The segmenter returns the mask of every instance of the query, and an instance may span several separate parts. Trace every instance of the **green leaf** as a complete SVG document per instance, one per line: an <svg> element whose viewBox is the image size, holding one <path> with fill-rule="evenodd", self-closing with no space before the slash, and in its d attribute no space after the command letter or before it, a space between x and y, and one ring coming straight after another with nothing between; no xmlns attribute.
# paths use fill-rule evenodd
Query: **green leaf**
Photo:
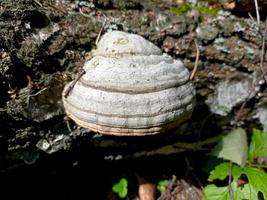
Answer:
<svg viewBox="0 0 267 200"><path fill-rule="evenodd" d="M267 156L267 132L263 132L263 133L259 130L257 129L253 129L251 142L249 148L249 160L252 161L256 158L260 156Z"/></svg>
<svg viewBox="0 0 267 200"><path fill-rule="evenodd" d="M218 187L213 184L209 185L204 188L204 196L202 200L227 200L229 199L229 195L228 188L226 187Z"/></svg>
<svg viewBox="0 0 267 200"><path fill-rule="evenodd" d="M222 138L222 141L212 150L211 155L221 158L229 160L240 165L240 166L244 166L246 164L248 149L247 140L247 136L244 130L240 128L232 131Z"/></svg>
<svg viewBox="0 0 267 200"><path fill-rule="evenodd" d="M234 200L256 200L258 199L257 194L257 192L256 192L251 188L249 184L246 184L241 187L241 186L238 187L237 181L235 181L231 184L232 188L234 197Z"/></svg>
<svg viewBox="0 0 267 200"><path fill-rule="evenodd" d="M225 163L222 163L217 166L216 166L214 170L210 172L210 175L208 179L210 181L212 181L216 179L223 180L228 176L229 172L229 163L223 162Z"/></svg>
<svg viewBox="0 0 267 200"><path fill-rule="evenodd" d="M162 180L158 182L157 187L158 191L162 192L161 193L165 192L168 186L169 182L168 180Z"/></svg>
<svg viewBox="0 0 267 200"><path fill-rule="evenodd" d="M116 193L117 193L120 198L125 198L127 196L128 192L128 183L127 179L123 178L121 178L119 182L114 184L112 188L112 191Z"/></svg>
<svg viewBox="0 0 267 200"><path fill-rule="evenodd" d="M208 186L204 188L204 196L202 200L230 200L230 195L229 190L227 186L223 187L218 187L212 184L213 185L208 185ZM248 184L243 185L242 187L238 187L237 181L233 181L231 185L233 193L234 200L244 200L248 199L250 200L254 200L258 199L257 194L257 192Z"/></svg>
<svg viewBox="0 0 267 200"><path fill-rule="evenodd" d="M216 179L222 180L226 179L226 178L230 173L231 172L232 177L233 175L234 180L238 180L238 179L241 175L243 172L242 168L234 164L233 163L232 168L230 172L230 163L228 163L224 162L216 166L214 170L210 172L210 175L208 179L210 181L212 181Z"/></svg>
<svg viewBox="0 0 267 200"><path fill-rule="evenodd" d="M258 192L252 188L250 184L247 184L243 185L242 189L240 189L242 196L243 194L243 199L256 200L258 199L258 195L257 194Z"/></svg>
<svg viewBox="0 0 267 200"><path fill-rule="evenodd" d="M264 196L265 199L267 199L267 174L263 171L260 170L256 168L248 167L241 168L240 166L234 164L232 167L232 177L233 175L232 189L234 193L234 200L249 199L258 199L257 196L258 192L262 192ZM207 199L214 200L222 200L226 199L228 200L229 196L228 196L224 193L226 188L227 191L227 187L217 187L213 185L206 190L206 187L204 191L206 198L205 196L205 200ZM211 172L209 177L209 181L212 181L216 179L223 180L229 175L230 166L229 163L221 163L220 165L216 166L216 168L212 171ZM237 183L242 173L243 174L248 178L248 183L247 183L242 186L238 186L238 184Z"/></svg>
<svg viewBox="0 0 267 200"><path fill-rule="evenodd" d="M264 171L258 170L260 169L249 167L247 167L243 169L244 174L247 176L249 183L250 187L251 185L251 190L256 192L257 194L259 191L263 193L265 199L267 199L267 175Z"/></svg>

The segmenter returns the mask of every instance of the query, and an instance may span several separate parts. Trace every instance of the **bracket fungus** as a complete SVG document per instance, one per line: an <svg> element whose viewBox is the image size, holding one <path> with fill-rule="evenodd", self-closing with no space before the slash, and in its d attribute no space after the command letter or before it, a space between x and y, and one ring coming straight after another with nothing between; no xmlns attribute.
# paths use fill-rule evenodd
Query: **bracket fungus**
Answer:
<svg viewBox="0 0 267 200"><path fill-rule="evenodd" d="M92 59L86 62L83 67L84 73L74 85L74 81L66 85L62 95L66 114L79 125L99 133L122 136L145 135L151 135L160 133L176 127L186 120L191 116L194 105L195 95L195 90L192 84L189 80L189 72L180 60L174 59L170 56L161 52L159 48L149 41L138 35L119 31L112 31L103 35L98 44ZM67 90L71 87L71 91Z"/></svg>

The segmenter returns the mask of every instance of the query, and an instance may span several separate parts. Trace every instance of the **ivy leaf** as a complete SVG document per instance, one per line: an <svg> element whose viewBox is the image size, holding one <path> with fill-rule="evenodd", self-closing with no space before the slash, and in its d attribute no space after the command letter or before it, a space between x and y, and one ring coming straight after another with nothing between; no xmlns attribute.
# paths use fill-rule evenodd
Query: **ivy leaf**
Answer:
<svg viewBox="0 0 267 200"><path fill-rule="evenodd" d="M213 185L208 185L208 186L204 188L204 196L203 200L230 200L230 194L227 186L223 187L218 187L212 184ZM233 194L234 200L253 199L258 199L257 194L257 192L248 184L243 185L242 187L238 187L237 181L233 181L231 185L232 189L234 193Z"/></svg>
<svg viewBox="0 0 267 200"><path fill-rule="evenodd" d="M230 172L230 164L226 162L225 162L216 166L214 170L210 172L210 175L208 179L210 181L212 181L216 179L222 180L226 179L226 178L229 174L231 171L231 174L236 182L241 175L243 170L242 169L242 168L234 164L233 163L232 168Z"/></svg>
<svg viewBox="0 0 267 200"><path fill-rule="evenodd" d="M125 198L127 196L128 192L128 183L127 179L123 178L121 178L119 182L113 185L112 190L113 192L117 193L120 198Z"/></svg>
<svg viewBox="0 0 267 200"><path fill-rule="evenodd" d="M249 148L249 160L252 161L256 158L260 156L267 156L267 132L263 132L263 134L260 130L256 129L253 129L251 142Z"/></svg>
<svg viewBox="0 0 267 200"><path fill-rule="evenodd" d="M247 199L258 199L257 196L258 192L262 192L264 196L265 199L267 199L267 173L256 168L246 167L242 168L236 164L232 165L232 177L233 175L232 189L234 192L234 200ZM230 166L229 163L224 162L214 168L216 169L210 172L209 181L212 181L216 179L223 180L229 175ZM224 189L228 190L226 186L226 188L213 186L210 185L208 189L206 190L206 187L204 191L207 196L209 200L221 200L219 196L222 195L221 199L223 200L223 198L229 198L224 193ZM246 175L248 182L241 187L237 187L237 183L241 175L242 174ZM213 196L208 196L211 195Z"/></svg>
<svg viewBox="0 0 267 200"><path fill-rule="evenodd" d="M242 193L243 197L242 199L256 199L254 200L258 199L258 192L252 188L250 184L245 184L241 190L241 195Z"/></svg>
<svg viewBox="0 0 267 200"><path fill-rule="evenodd" d="M228 188L226 187L218 187L213 184L209 185L204 188L204 196L202 200L227 200L229 199L229 195Z"/></svg>
<svg viewBox="0 0 267 200"><path fill-rule="evenodd" d="M257 194L257 192L251 188L252 187L248 184L243 185L242 187L240 186L238 186L237 181L235 181L231 184L232 188L234 197L234 200L244 200L249 199L254 200L258 199Z"/></svg>
<svg viewBox="0 0 267 200"><path fill-rule="evenodd" d="M248 147L247 142L247 136L244 130L240 128L239 128L232 131L222 138L222 141L212 150L211 155L228 160L229 160L241 166L244 166L246 162L247 158Z"/></svg>
<svg viewBox="0 0 267 200"><path fill-rule="evenodd" d="M212 181L216 179L223 180L228 176L229 172L229 163L223 162L225 163L222 163L215 167L215 169L211 171L208 179L210 181Z"/></svg>
<svg viewBox="0 0 267 200"><path fill-rule="evenodd" d="M257 194L259 191L263 193L264 197L264 199L267 199L267 173L256 168L248 167L247 167L243 169L244 174L247 176L248 180L252 190L254 190Z"/></svg>

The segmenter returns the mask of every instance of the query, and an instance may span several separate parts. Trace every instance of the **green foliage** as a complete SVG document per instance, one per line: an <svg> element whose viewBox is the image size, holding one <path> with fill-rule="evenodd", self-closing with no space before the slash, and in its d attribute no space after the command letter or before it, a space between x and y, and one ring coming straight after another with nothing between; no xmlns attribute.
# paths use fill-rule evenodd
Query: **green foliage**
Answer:
<svg viewBox="0 0 267 200"><path fill-rule="evenodd" d="M248 157L251 162L256 158L260 156L266 156L267 154L267 132L263 132L263 134L260 130L256 129L253 129L251 141L251 144L250 144Z"/></svg>
<svg viewBox="0 0 267 200"><path fill-rule="evenodd" d="M212 16L216 16L218 12L220 9L217 7L212 7L200 5L195 6L188 3L185 3L181 4L179 6L173 7L170 8L170 11L178 15L183 15L189 12L189 11L196 10L200 12L200 14L205 16L206 15Z"/></svg>
<svg viewBox="0 0 267 200"><path fill-rule="evenodd" d="M229 160L242 166L244 166L246 162L247 158L248 145L247 144L247 136L244 130L242 129L236 129L225 136L219 144L215 147L211 153L211 155L228 160Z"/></svg>
<svg viewBox="0 0 267 200"><path fill-rule="evenodd" d="M157 187L158 191L162 192L161 193L165 192L168 186L169 182L168 180L162 180L158 182Z"/></svg>
<svg viewBox="0 0 267 200"><path fill-rule="evenodd" d="M193 8L194 10L198 10L200 13L204 15L215 16L217 15L220 9L217 7L213 7L215 8L211 7L205 6L198 5L200 6L194 6Z"/></svg>
<svg viewBox="0 0 267 200"><path fill-rule="evenodd" d="M264 171L258 170L260 169L249 167L247 167L243 169L243 173L247 176L248 179L249 187L253 192L258 193L259 191L263 193L265 199L267 199L267 175Z"/></svg>
<svg viewBox="0 0 267 200"><path fill-rule="evenodd" d="M264 172L256 168L246 167L243 168L235 164L231 167L229 163L224 162L219 165L211 172L209 177L209 181L213 181L217 179L222 180L226 179L230 172L233 178L231 185L232 189L234 193L234 200L251 199L258 199L257 196L258 192L262 192L266 199L267 191L267 174ZM218 187L213 184L207 186L204 190L205 195L204 200L214 200L212 199L221 200L228 200L230 199L228 187L227 186L223 187ZM241 175L246 177L248 180L248 182L242 185L239 185L239 181L242 180Z"/></svg>
<svg viewBox="0 0 267 200"><path fill-rule="evenodd" d="M225 136L220 143L216 146L212 152L212 155L228 160L232 161L234 163L229 162L225 162L221 163L215 167L215 169L210 172L209 181L222 180L220 181L227 180L228 176L231 175L233 180L231 182L231 187L233 194L234 200L245 200L247 199L252 200L258 200L258 193L261 192L266 200L267 198L267 174L262 170L256 167L250 167L253 165L257 166L257 164L253 163L255 159L259 156L267 156L267 133L263 133L256 129L254 129L249 147L247 146L246 135L244 129L236 129ZM230 200L229 186L223 186L219 187L213 184L205 186L203 200Z"/></svg>
<svg viewBox="0 0 267 200"><path fill-rule="evenodd" d="M127 179L123 178L121 178L119 182L115 183L112 188L112 191L116 193L117 193L120 198L125 198L127 196L128 192L128 183Z"/></svg>
<svg viewBox="0 0 267 200"><path fill-rule="evenodd" d="M216 166L214 170L210 172L210 175L208 179L210 181L216 180L217 179L222 180L227 179L225 178L229 175L230 165L230 164L226 162L224 162ZM232 175L235 181L236 180L240 177L240 176L242 173L242 171L240 167L236 165L233 165L232 170L231 168Z"/></svg>
<svg viewBox="0 0 267 200"><path fill-rule="evenodd" d="M176 7L172 7L171 6L170 11L178 15L183 15L192 10L192 5L187 3L184 3Z"/></svg>
<svg viewBox="0 0 267 200"><path fill-rule="evenodd" d="M211 185L206 186L204 190L204 194L205 194L203 198L203 200L228 200L229 198L229 193L227 187L218 187L213 184L209 184Z"/></svg>
<svg viewBox="0 0 267 200"><path fill-rule="evenodd" d="M205 197L204 195L203 200L230 200L230 194L228 188L229 187L218 187L212 184L205 187L204 191ZM245 184L244 186L240 187L239 188L237 182L232 182L231 185L233 191L234 199L232 200L257 200L257 193L249 187L249 184Z"/></svg>

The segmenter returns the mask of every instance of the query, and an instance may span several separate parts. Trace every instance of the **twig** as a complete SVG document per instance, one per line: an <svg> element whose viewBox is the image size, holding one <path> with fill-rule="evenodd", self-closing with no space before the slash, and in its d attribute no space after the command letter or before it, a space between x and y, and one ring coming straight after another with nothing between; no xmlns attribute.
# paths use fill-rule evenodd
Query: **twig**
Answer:
<svg viewBox="0 0 267 200"><path fill-rule="evenodd" d="M186 174L191 173L192 177L195 179L199 186L199 187L203 189L202 185L203 187L203 184L201 182L199 177L195 174L193 169L190 164L189 160L186 156L185 158L185 162L187 167L185 168L188 169L188 173L187 171Z"/></svg>
<svg viewBox="0 0 267 200"><path fill-rule="evenodd" d="M260 26L260 17L259 13L258 0L254 0L255 7L256 11L257 21L258 26Z"/></svg>
<svg viewBox="0 0 267 200"><path fill-rule="evenodd" d="M177 179L175 175L172 175L172 180L170 181L166 190L157 200L165 200L172 199L171 194L172 189L173 189L177 182Z"/></svg>
<svg viewBox="0 0 267 200"><path fill-rule="evenodd" d="M33 97L39 95L40 94L48 88L46 87L40 90L34 94L29 95L29 97Z"/></svg>
<svg viewBox="0 0 267 200"><path fill-rule="evenodd" d="M77 76L69 86L66 90L64 94L64 98L68 98L66 97L68 96L70 92L78 81L86 72L84 69L82 69Z"/></svg>
<svg viewBox="0 0 267 200"><path fill-rule="evenodd" d="M267 27L267 16L265 22L265 26L264 33L262 35L262 46L260 58L260 64L261 72L264 73L264 65L265 51L266 43ZM267 83L267 79L265 75L264 78L266 85Z"/></svg>
<svg viewBox="0 0 267 200"><path fill-rule="evenodd" d="M67 116L63 118L65 119L64 120L66 124L68 130L71 134L72 131L71 126L70 128L69 117Z"/></svg>
<svg viewBox="0 0 267 200"><path fill-rule="evenodd" d="M190 76L190 80L192 80L194 77L196 73L198 66L200 53L197 41L195 38L194 43L195 41L196 51L196 57L194 67L192 72Z"/></svg>
<svg viewBox="0 0 267 200"><path fill-rule="evenodd" d="M43 7L41 3L37 0L32 0L41 7Z"/></svg>
<svg viewBox="0 0 267 200"><path fill-rule="evenodd" d="M256 23L255 20L250 12L248 12L248 15L252 21Z"/></svg>
<svg viewBox="0 0 267 200"><path fill-rule="evenodd" d="M34 94L32 94L28 95L26 100L27 106L27 108L30 104L30 97L34 97L40 94L48 88L46 87L42 89Z"/></svg>
<svg viewBox="0 0 267 200"><path fill-rule="evenodd" d="M104 21L100 30L96 39L95 45L96 44L97 45L99 41L101 35L106 24L107 20L107 18L105 14L104 13L100 13L104 16Z"/></svg>

